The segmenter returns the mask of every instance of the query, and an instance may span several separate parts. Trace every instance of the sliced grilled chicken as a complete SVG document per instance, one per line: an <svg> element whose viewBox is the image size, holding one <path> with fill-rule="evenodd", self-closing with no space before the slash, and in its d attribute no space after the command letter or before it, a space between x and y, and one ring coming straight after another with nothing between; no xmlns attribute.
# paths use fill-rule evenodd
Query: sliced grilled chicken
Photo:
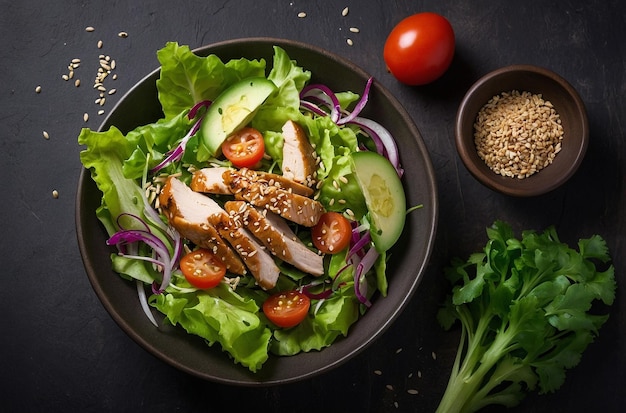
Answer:
<svg viewBox="0 0 626 413"><path fill-rule="evenodd" d="M250 202L253 205L264 208L300 225L311 227L315 225L325 210L322 204L310 198L295 193L275 185L270 185L270 181L256 178L245 170L229 170L224 173L224 181L230 188L236 199Z"/></svg>
<svg viewBox="0 0 626 413"><path fill-rule="evenodd" d="M279 216L267 210L262 210L244 201L230 201L225 203L224 208L238 225L246 228L273 254L284 261L307 273L317 276L322 275L324 271L323 264L323 257L308 249L293 232L287 223Z"/></svg>
<svg viewBox="0 0 626 413"><path fill-rule="evenodd" d="M315 151L301 126L290 120L282 126L282 132L284 141L283 152L282 170L285 177L293 180L309 187L315 187L316 181L317 161Z"/></svg>
<svg viewBox="0 0 626 413"><path fill-rule="evenodd" d="M232 194L229 187L224 182L222 176L224 172L231 168L226 167L208 167L194 172L190 186L193 191L207 193L228 195Z"/></svg>
<svg viewBox="0 0 626 413"><path fill-rule="evenodd" d="M223 238L226 239L243 260L247 267L253 275L260 286L264 289L270 289L275 286L279 276L280 271L270 254L259 244L249 232L238 224L229 214L224 211L224 214L212 215L209 219L211 223L218 231Z"/></svg>
<svg viewBox="0 0 626 413"><path fill-rule="evenodd" d="M242 261L222 238L217 231L209 222L208 217L214 213L215 206L220 207L215 202L206 196L193 191L177 178L169 177L159 196L160 207L167 217L170 224L183 236L199 246L210 250L223 261L227 269L232 273L242 275L246 273L246 269Z"/></svg>
<svg viewBox="0 0 626 413"><path fill-rule="evenodd" d="M229 271L238 274L245 274L247 268L262 288L269 289L274 287L280 273L279 269L268 252L243 228L238 226L225 210L220 207L215 201L208 197L192 190L175 177L169 177L160 195L159 200L171 223L182 235L198 245L207 244L225 263ZM181 216L188 220L193 217L192 226L185 222L181 223ZM241 268L233 266L237 261Z"/></svg>
<svg viewBox="0 0 626 413"><path fill-rule="evenodd" d="M191 189L198 192L217 194L232 194L230 187L225 184L223 174L233 169L225 167L216 167L214 168L204 168L194 172L191 184ZM315 190L292 180L288 179L281 175L247 169L242 169L240 173L243 173L252 180L261 180L267 182L268 185L277 186L290 191L307 197L312 195Z"/></svg>

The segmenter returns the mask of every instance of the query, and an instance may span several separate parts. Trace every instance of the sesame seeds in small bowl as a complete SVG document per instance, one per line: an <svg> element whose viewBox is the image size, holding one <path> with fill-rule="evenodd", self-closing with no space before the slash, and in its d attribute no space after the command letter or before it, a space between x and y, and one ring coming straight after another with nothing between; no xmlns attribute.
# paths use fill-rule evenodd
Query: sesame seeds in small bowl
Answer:
<svg viewBox="0 0 626 413"><path fill-rule="evenodd" d="M588 121L584 104L576 91L564 78L545 68L529 65L512 65L495 70L482 77L468 90L459 107L456 118L455 135L458 153L469 172L484 185L503 194L521 197L536 196L552 191L564 183L576 172L586 152L589 136Z"/></svg>

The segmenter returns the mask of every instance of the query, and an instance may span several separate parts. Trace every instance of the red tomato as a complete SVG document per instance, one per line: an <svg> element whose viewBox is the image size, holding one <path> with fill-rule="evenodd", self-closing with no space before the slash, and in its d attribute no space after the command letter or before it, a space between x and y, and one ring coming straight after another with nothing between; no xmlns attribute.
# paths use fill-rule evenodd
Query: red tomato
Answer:
<svg viewBox="0 0 626 413"><path fill-rule="evenodd" d="M302 293L294 290L294 291L279 292L269 297L263 304L263 312L272 323L279 327L287 328L295 326L304 320L310 307L310 299Z"/></svg>
<svg viewBox="0 0 626 413"><path fill-rule="evenodd" d="M451 64L455 49L455 36L452 26L446 18L435 13L424 12L412 15L399 22L390 33L384 46L384 59L388 69L400 82L410 85L422 85L430 83L442 76Z"/></svg>
<svg viewBox="0 0 626 413"><path fill-rule="evenodd" d="M182 257L179 264L181 271L189 283L197 288L206 289L214 287L218 285L224 277L226 270L225 266L213 253L206 249L198 249L188 253Z"/></svg>
<svg viewBox="0 0 626 413"><path fill-rule="evenodd" d="M246 127L231 135L225 140L221 147L222 151L226 158L232 162L234 166L241 168L248 167L252 167L258 163L263 157L265 149L263 137L259 131L253 128Z"/></svg>
<svg viewBox="0 0 626 413"><path fill-rule="evenodd" d="M332 254L340 252L348 246L351 238L352 229L349 221L342 215L336 212L325 212L320 218L317 224L311 230L313 244L322 252Z"/></svg>

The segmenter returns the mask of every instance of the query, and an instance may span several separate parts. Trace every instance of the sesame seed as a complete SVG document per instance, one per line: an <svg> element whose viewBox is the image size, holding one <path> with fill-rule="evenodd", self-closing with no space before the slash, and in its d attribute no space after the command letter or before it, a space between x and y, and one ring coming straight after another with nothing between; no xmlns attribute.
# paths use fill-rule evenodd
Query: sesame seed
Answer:
<svg viewBox="0 0 626 413"><path fill-rule="evenodd" d="M408 394L417 395L419 393L418 390L414 389L408 389L407 392Z"/></svg>
<svg viewBox="0 0 626 413"><path fill-rule="evenodd" d="M49 139L49 135L47 131L44 130L43 133L43 137L47 140Z"/></svg>
<svg viewBox="0 0 626 413"><path fill-rule="evenodd" d="M35 92L38 93L40 93L42 89L43 88L39 85L35 88Z"/></svg>
<svg viewBox="0 0 626 413"><path fill-rule="evenodd" d="M434 361L435 360L436 360L437 357L435 352L432 352L431 355Z"/></svg>
<svg viewBox="0 0 626 413"><path fill-rule="evenodd" d="M97 112L99 114L97 115L102 115L106 112L102 109Z"/></svg>
<svg viewBox="0 0 626 413"><path fill-rule="evenodd" d="M84 122L87 122L89 118L89 114L88 113L84 113L83 118Z"/></svg>
<svg viewBox="0 0 626 413"><path fill-rule="evenodd" d="M53 198L57 199L59 196L59 194L57 190L53 190L52 193Z"/></svg>
<svg viewBox="0 0 626 413"><path fill-rule="evenodd" d="M352 39L348 38L346 41L349 46L352 46L353 44L353 43Z"/></svg>
<svg viewBox="0 0 626 413"><path fill-rule="evenodd" d="M361 31L358 28L354 27L350 27L349 30L350 32L354 33L358 33Z"/></svg>
<svg viewBox="0 0 626 413"><path fill-rule="evenodd" d="M297 16L300 18L304 18L308 15L304 12L299 12Z"/></svg>
<svg viewBox="0 0 626 413"><path fill-rule="evenodd" d="M80 85L80 79L76 79L74 83L76 87L79 87Z"/></svg>
<svg viewBox="0 0 626 413"><path fill-rule="evenodd" d="M374 374L379 375L377 376L381 376L382 375L382 371L380 370L374 370Z"/></svg>
<svg viewBox="0 0 626 413"><path fill-rule="evenodd" d="M101 40L100 39L97 43L97 48L100 49L103 47L103 41Z"/></svg>
<svg viewBox="0 0 626 413"><path fill-rule="evenodd" d="M347 16L349 12L349 8L347 7L346 7L342 10L341 15L345 17L346 16Z"/></svg>
<svg viewBox="0 0 626 413"><path fill-rule="evenodd" d="M109 95L112 95L116 93L116 89L110 89L108 92Z"/></svg>
<svg viewBox="0 0 626 413"><path fill-rule="evenodd" d="M65 75L62 75L62 79L66 81L69 80L69 76L67 74L63 74Z"/></svg>
<svg viewBox="0 0 626 413"><path fill-rule="evenodd" d="M128 33L124 31L122 31L118 33L118 37L123 38L124 38L128 37Z"/></svg>
<svg viewBox="0 0 626 413"><path fill-rule="evenodd" d="M394 390L393 386L391 384L387 384L385 387L389 390L392 391Z"/></svg>
<svg viewBox="0 0 626 413"><path fill-rule="evenodd" d="M88 32L92 32L96 29L94 27L90 26L89 26L85 28L85 31Z"/></svg>

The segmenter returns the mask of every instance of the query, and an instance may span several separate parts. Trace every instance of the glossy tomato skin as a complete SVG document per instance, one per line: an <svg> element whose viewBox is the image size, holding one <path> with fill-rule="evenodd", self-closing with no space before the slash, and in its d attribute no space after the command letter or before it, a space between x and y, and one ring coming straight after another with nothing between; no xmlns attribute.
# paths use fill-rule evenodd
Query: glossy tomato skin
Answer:
<svg viewBox="0 0 626 413"><path fill-rule="evenodd" d="M229 136L222 145L221 149L225 157L233 163L233 165L239 168L252 168L260 162L264 154L265 150L264 140L262 134L254 128L246 127Z"/></svg>
<svg viewBox="0 0 626 413"><path fill-rule="evenodd" d="M311 230L312 242L322 253L329 254L335 254L345 249L349 244L351 237L352 228L350 222L342 215L336 212L325 212L320 218L318 222Z"/></svg>
<svg viewBox="0 0 626 413"><path fill-rule="evenodd" d="M310 300L304 293L294 290L280 292L272 295L263 302L263 311L267 318L275 325L279 327L286 328L294 327L303 321L308 313L310 306Z"/></svg>
<svg viewBox="0 0 626 413"><path fill-rule="evenodd" d="M453 29L449 21L444 17L438 14L430 12L425 12L412 15L399 22L391 31L384 46L384 59L388 69L396 79L405 84L415 86L428 84L441 77L449 67L454 57L455 45L455 37Z"/></svg>
<svg viewBox="0 0 626 413"><path fill-rule="evenodd" d="M196 288L205 289L213 288L219 284L225 276L226 268L223 262L214 255L211 251L202 248L190 252L184 255L181 259L179 265L181 271L188 282Z"/></svg>

